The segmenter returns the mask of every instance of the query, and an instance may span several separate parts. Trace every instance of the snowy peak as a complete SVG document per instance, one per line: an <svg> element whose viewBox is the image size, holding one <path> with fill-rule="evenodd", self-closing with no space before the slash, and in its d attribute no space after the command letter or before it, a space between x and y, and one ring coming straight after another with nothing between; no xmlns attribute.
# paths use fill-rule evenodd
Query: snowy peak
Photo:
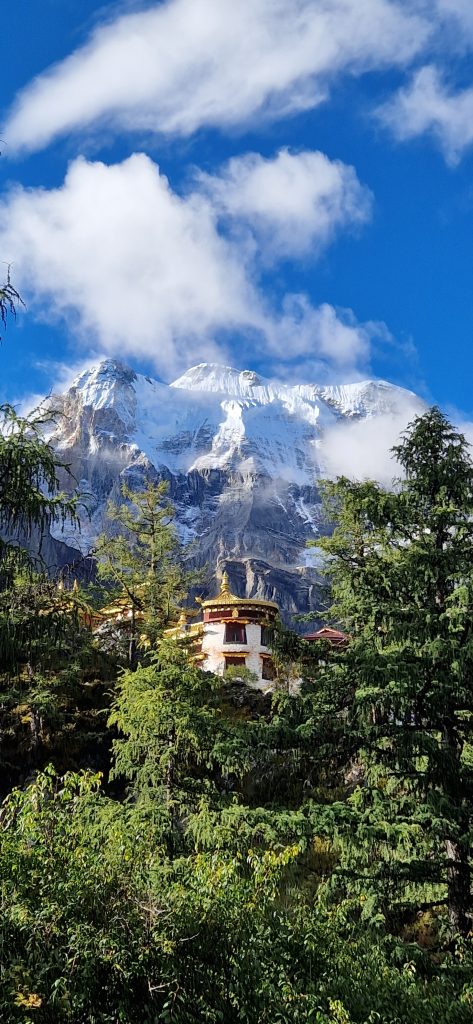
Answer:
<svg viewBox="0 0 473 1024"><path fill-rule="evenodd" d="M277 600L285 614L309 611L318 605L316 561L305 545L327 526L323 521L318 484L320 476L354 472L357 458L385 443L386 419L391 420L392 442L422 404L415 395L382 381L366 381L347 385L289 384L268 379L254 372L205 362L193 367L170 385L133 371L119 360L107 359L80 374L56 406L64 408L51 440L72 472L89 510L80 531L59 532L58 538L85 552L93 549L97 535L109 528L106 511L108 500L120 501L122 481L139 490L149 480L166 479L176 510L176 526L183 541L192 543L192 556L197 566L234 565L232 581L237 593ZM345 466L340 471L340 452Z"/></svg>
<svg viewBox="0 0 473 1024"><path fill-rule="evenodd" d="M288 407L296 406L298 399L311 403L325 404L343 416L370 416L397 410L407 397L415 399L415 394L383 380L368 380L346 384L333 385L303 384L291 385L263 377L251 370L239 370L235 368L212 363L200 363L187 371L169 386L173 388L209 394L215 394L265 404L280 400Z"/></svg>
<svg viewBox="0 0 473 1024"><path fill-rule="evenodd" d="M95 453L98 445L129 444L141 452L155 469L165 468L173 474L218 470L231 470L244 476L260 474L298 483L310 482L317 475L314 462L314 440L319 431L320 405L298 395L294 389L266 381L251 371L241 371L212 364L202 364L190 370L171 386L136 373L116 360L107 360L77 376L65 398L69 419L73 412L87 421L91 450ZM333 419L333 412L327 409L325 418Z"/></svg>
<svg viewBox="0 0 473 1024"><path fill-rule="evenodd" d="M124 364L117 360L108 359L102 361L98 364L87 369L78 375L74 380L71 386L71 390L81 391L85 404L93 404L109 393L112 388L130 388L137 378L136 373Z"/></svg>
<svg viewBox="0 0 473 1024"><path fill-rule="evenodd" d="M77 399L84 410L89 408L95 411L102 410L112 410L123 424L124 428L132 428L134 424L136 407L135 383L138 376L127 366L116 360L103 360L101 363L84 371L75 378L68 392L68 397Z"/></svg>
<svg viewBox="0 0 473 1024"><path fill-rule="evenodd" d="M69 394L77 395L83 406L95 409L114 408L118 414L123 413L124 422L130 423L132 407L136 407L137 399L144 402L143 411L149 411L149 406L166 399L166 406L172 403L182 411L184 395L178 396L178 392L193 393L196 404L202 409L204 396L212 397L212 405L231 400L241 401L244 406L281 404L289 412L305 414L312 405L311 424L319 420L322 406L345 417L360 416L366 417L397 411L407 398L411 401L417 397L411 392L382 380L368 380L354 383L333 385L301 384L291 385L263 377L252 370L243 370L212 363L201 363L191 368L168 386L148 376L140 375L118 360L106 359L79 374L72 383Z"/></svg>
<svg viewBox="0 0 473 1024"><path fill-rule="evenodd" d="M368 380L360 382L320 387L314 388L321 399L334 408L343 416L352 417L356 416L369 417L391 413L397 413L407 402L419 401L414 393L405 389L382 380ZM298 389L304 392L304 385Z"/></svg>
<svg viewBox="0 0 473 1024"><path fill-rule="evenodd" d="M253 371L249 370L241 371L235 368L213 363L200 363L188 370L169 386L180 389L218 393L236 397L251 397L254 388L262 386L266 381Z"/></svg>
<svg viewBox="0 0 473 1024"><path fill-rule="evenodd" d="M73 405L79 418L82 410L87 414L94 451L98 440L134 444L157 470L163 465L172 473L188 473L192 470L232 468L291 480L295 483L310 482L317 477L324 435L338 420L365 419L388 413L397 414L400 408L416 399L412 393L383 381L367 381L343 385L287 384L265 378L250 370L243 370L211 363L202 363L193 367L170 385L136 373L118 360L107 359L79 374L65 397L70 417Z"/></svg>

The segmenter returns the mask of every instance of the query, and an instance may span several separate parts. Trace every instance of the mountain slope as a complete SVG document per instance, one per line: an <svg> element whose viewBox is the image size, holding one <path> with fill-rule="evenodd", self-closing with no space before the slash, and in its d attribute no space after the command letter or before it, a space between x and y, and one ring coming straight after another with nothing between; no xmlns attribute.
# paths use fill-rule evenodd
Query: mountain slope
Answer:
<svg viewBox="0 0 473 1024"><path fill-rule="evenodd" d="M169 385L138 374L115 360L106 360L78 376L66 394L51 401L61 412L52 439L62 459L69 464L89 507L89 517L83 516L82 532L61 533L60 539L87 552L92 548L97 535L106 525L105 514L107 499L119 500L121 479L138 488L147 479L167 479L176 508L178 529L184 542L191 543L191 559L198 565L209 565L212 570L225 559L234 588L240 593L277 600L285 614L312 610L317 604L317 569L305 543L324 529L317 484L327 472L324 456L324 437L336 424L394 414L408 404L410 409L422 406L413 394L379 380L336 386L301 385L291 386L261 378L255 372L201 363Z"/></svg>

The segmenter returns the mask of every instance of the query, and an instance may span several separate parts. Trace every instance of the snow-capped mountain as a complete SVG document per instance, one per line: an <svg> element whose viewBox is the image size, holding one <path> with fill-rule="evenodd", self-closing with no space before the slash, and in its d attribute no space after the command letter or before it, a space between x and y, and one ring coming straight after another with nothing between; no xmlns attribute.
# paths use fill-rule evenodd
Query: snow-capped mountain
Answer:
<svg viewBox="0 0 473 1024"><path fill-rule="evenodd" d="M169 480L170 494L176 506L178 528L183 541L191 544L191 556L197 565L209 565L212 571L225 560L235 591L277 600L285 613L309 611L316 606L317 559L306 550L306 543L324 529L317 483L327 473L323 440L337 424L395 414L408 404L410 409L423 407L415 395L380 380L330 386L303 384L293 386L268 380L251 371L200 363L169 385L138 374L116 360L106 360L78 375L66 394L50 399L53 409L60 410L52 440L63 461L69 464L81 491L88 496L89 517L83 516L81 532L60 533L60 539L86 552L92 548L97 534L105 528L107 499L119 500L121 479L138 488L148 478Z"/></svg>

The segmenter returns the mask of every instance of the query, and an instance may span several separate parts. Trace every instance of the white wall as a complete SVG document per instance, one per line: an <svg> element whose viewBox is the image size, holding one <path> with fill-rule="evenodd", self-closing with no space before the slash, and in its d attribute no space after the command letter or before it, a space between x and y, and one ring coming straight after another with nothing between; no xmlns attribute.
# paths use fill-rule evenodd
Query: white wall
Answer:
<svg viewBox="0 0 473 1024"><path fill-rule="evenodd" d="M261 625L252 623L246 625L247 644L224 643L226 623L222 622L208 622L203 624L202 654L206 655L201 668L222 676L225 669L225 656L233 654L246 654L244 663L248 669L256 674L258 678L258 686L263 689L268 689L271 684L269 680L262 679L262 653L270 654L268 647L261 645Z"/></svg>

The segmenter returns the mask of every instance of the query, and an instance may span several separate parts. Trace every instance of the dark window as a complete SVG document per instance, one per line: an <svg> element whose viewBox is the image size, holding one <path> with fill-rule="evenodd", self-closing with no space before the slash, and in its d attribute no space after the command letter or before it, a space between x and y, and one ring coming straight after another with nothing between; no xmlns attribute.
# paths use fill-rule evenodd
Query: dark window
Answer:
<svg viewBox="0 0 473 1024"><path fill-rule="evenodd" d="M241 668L246 667L246 659L238 656L233 656L229 655L225 657L225 669L227 669L231 666L237 666Z"/></svg>
<svg viewBox="0 0 473 1024"><path fill-rule="evenodd" d="M275 671L273 661L269 658L263 658L262 671L262 679L267 680L274 680L275 676Z"/></svg>
<svg viewBox="0 0 473 1024"><path fill-rule="evenodd" d="M245 625L232 622L227 622L225 629L225 643L242 644L246 644L247 642Z"/></svg>
<svg viewBox="0 0 473 1024"><path fill-rule="evenodd" d="M261 626L261 645L264 646L271 647L273 640L273 633L274 635L273 627L265 625Z"/></svg>

